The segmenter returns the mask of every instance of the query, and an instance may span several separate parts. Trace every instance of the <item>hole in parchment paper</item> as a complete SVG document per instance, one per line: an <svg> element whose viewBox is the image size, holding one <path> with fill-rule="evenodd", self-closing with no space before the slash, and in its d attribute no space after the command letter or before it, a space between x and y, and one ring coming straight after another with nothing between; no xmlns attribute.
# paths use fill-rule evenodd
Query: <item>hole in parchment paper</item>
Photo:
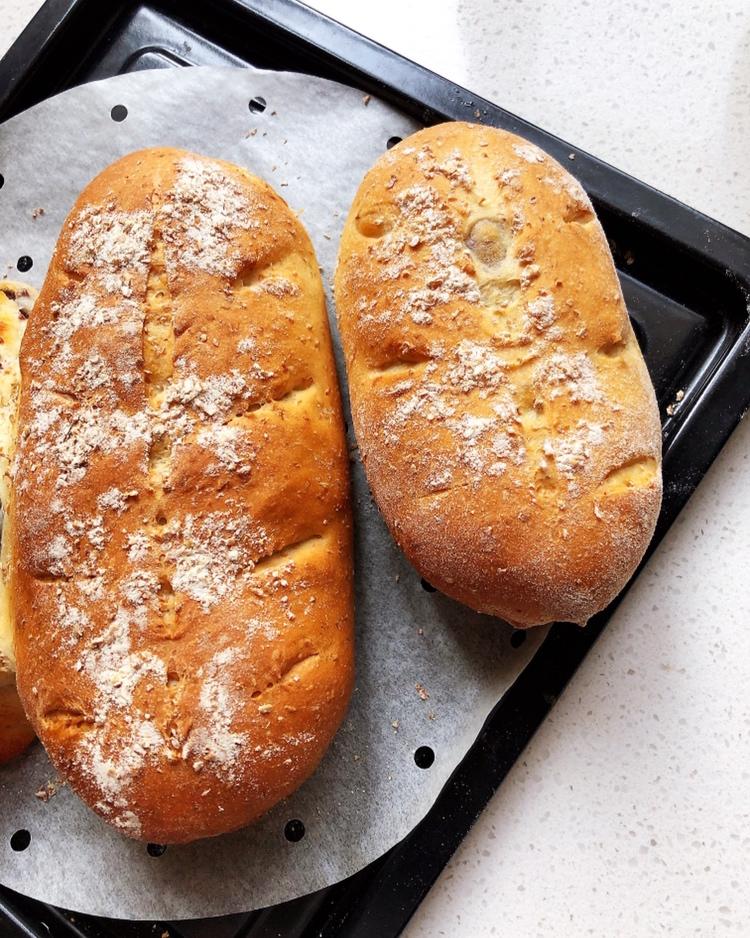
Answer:
<svg viewBox="0 0 750 938"><path fill-rule="evenodd" d="M423 578L421 578L420 582L423 589L424 590L430 593L432 593L437 591L435 587L431 585L428 581Z"/></svg>
<svg viewBox="0 0 750 938"><path fill-rule="evenodd" d="M163 855L167 850L167 846L165 845L153 843L148 843L146 849L148 854L152 857L159 857Z"/></svg>
<svg viewBox="0 0 750 938"><path fill-rule="evenodd" d="M386 145L387 149L390 149L395 146L399 143L402 142L402 138L398 136L392 136L387 140Z"/></svg>
<svg viewBox="0 0 750 938"><path fill-rule="evenodd" d="M31 269L33 265L33 261L31 257L26 255L22 255L24 256L19 257L17 263L17 269L23 273L27 272Z"/></svg>
<svg viewBox="0 0 750 938"><path fill-rule="evenodd" d="M286 824L284 830L284 837L290 842L295 843L300 841L305 836L305 825L300 819L291 819Z"/></svg>
<svg viewBox="0 0 750 938"><path fill-rule="evenodd" d="M29 831L24 829L19 829L10 837L10 845L13 851L20 852L26 850L30 844L31 840L31 835Z"/></svg>
<svg viewBox="0 0 750 938"><path fill-rule="evenodd" d="M0 188L1 190L5 182L4 177L0 172Z"/></svg>
<svg viewBox="0 0 750 938"><path fill-rule="evenodd" d="M123 105L115 105L111 110L111 119L116 122L121 122L125 120L128 115L128 109Z"/></svg>
<svg viewBox="0 0 750 938"><path fill-rule="evenodd" d="M253 112L258 113L262 113L267 108L267 103L265 99L261 96L256 96L249 101L249 109Z"/></svg>
<svg viewBox="0 0 750 938"><path fill-rule="evenodd" d="M422 769L427 769L431 767L434 762L435 756L433 749L428 746L419 746L414 753L414 760L417 766Z"/></svg>
<svg viewBox="0 0 750 938"><path fill-rule="evenodd" d="M510 643L513 648L519 648L525 642L526 638L526 631L521 629L515 629L511 635L510 639Z"/></svg>

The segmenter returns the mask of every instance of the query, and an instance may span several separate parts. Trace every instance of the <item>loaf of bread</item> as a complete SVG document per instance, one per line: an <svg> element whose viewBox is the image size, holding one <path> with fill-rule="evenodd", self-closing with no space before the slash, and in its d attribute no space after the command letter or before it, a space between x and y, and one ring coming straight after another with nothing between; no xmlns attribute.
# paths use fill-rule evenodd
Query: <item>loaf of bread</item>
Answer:
<svg viewBox="0 0 750 938"><path fill-rule="evenodd" d="M4 518L8 505L10 463L15 437L15 425L20 379L18 360L20 345L28 316L36 296L36 290L25 285L0 279L0 502ZM22 708L16 689L15 662L8 584L9 567L7 531L3 525L2 547L0 551L0 765L22 752L33 741L34 735Z"/></svg>
<svg viewBox="0 0 750 938"><path fill-rule="evenodd" d="M66 221L22 345L18 443L11 506L11 572L19 692L34 728L62 777L100 816L131 837L161 843L184 842L225 832L249 823L299 786L315 769L345 714L353 678L353 595L347 450L321 280L312 245L291 209L265 182L230 164L166 148L133 153L108 168L85 189Z"/></svg>
<svg viewBox="0 0 750 938"><path fill-rule="evenodd" d="M652 536L661 501L660 425L653 389L629 320L607 242L587 196L573 177L539 148L508 132L477 125L451 122L420 131L382 156L365 178L355 198L342 235L336 279L336 301L347 366L354 426L369 483L391 532L417 570L438 589L477 610L525 627L557 620L582 623L611 601L635 570Z"/></svg>

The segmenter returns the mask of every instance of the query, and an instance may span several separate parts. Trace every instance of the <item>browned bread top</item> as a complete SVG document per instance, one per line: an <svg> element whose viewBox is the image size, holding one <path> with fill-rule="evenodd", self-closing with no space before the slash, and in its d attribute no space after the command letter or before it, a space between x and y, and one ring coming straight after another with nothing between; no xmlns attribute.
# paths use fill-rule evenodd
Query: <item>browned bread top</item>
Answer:
<svg viewBox="0 0 750 938"><path fill-rule="evenodd" d="M217 834L248 823L294 789L313 771L343 717L352 682L352 580L346 446L321 281L312 245L294 213L265 182L230 164L168 149L132 153L104 171L84 190L65 224L21 350L22 387L12 515L12 552L19 691L38 734L61 773L96 812L131 836L159 842L177 842Z"/></svg>
<svg viewBox="0 0 750 938"><path fill-rule="evenodd" d="M421 130L384 155L367 174L355 199L341 239L335 297L347 363L354 424L369 482L392 533L421 574L446 593L479 610L524 626L562 619L583 622L612 599L633 572L650 539L661 502L660 427L653 390L629 320L605 238L584 190L558 163L529 142L500 130L458 122Z"/></svg>

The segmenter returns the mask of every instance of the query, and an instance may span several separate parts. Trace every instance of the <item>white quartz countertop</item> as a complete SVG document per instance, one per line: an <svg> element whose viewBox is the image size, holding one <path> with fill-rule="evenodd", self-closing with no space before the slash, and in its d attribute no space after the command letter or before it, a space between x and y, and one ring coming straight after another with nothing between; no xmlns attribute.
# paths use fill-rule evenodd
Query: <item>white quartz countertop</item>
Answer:
<svg viewBox="0 0 750 938"><path fill-rule="evenodd" d="M750 424L741 425L632 589L547 720L441 876L405 932L407 938L483 938L491 935L530 938L750 935L750 695L750 600L747 569L750 549ZM745 0L709 4L695 0L549 0L377 0L315 0L316 8L735 228L750 235L750 4ZM39 6L38 0L0 0L0 56Z"/></svg>

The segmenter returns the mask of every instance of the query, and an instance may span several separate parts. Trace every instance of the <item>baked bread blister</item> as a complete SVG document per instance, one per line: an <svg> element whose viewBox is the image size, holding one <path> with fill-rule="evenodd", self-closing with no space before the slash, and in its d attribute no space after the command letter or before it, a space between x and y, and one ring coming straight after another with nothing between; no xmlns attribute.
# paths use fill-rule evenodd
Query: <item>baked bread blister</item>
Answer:
<svg viewBox="0 0 750 938"><path fill-rule="evenodd" d="M354 426L370 486L392 534L421 575L439 589L475 609L524 627L558 620L584 623L613 599L634 572L652 536L661 502L661 433L654 392L629 319L606 240L586 193L572 176L539 148L507 131L465 123L449 123L422 130L384 154L363 180L343 230L335 283L338 318L345 352Z"/></svg>
<svg viewBox="0 0 750 938"><path fill-rule="evenodd" d="M245 826L296 788L313 772L344 716L353 682L353 624L351 528L345 435L321 281L312 245L296 216L268 184L233 165L169 148L132 153L104 171L82 192L63 229L22 346L19 430L11 508L11 568L19 690L30 719L60 774L99 815L130 837L162 843L184 842Z"/></svg>
<svg viewBox="0 0 750 938"><path fill-rule="evenodd" d="M18 359L20 346L27 319L36 298L36 290L30 286L6 280L0 280L0 503L3 515L2 547L0 551L0 764L17 756L33 741L34 734L24 712L16 690L15 671L15 659L8 583L9 571L8 547L9 543L8 530L5 524L10 482L10 462L14 443L16 417L20 380Z"/></svg>

